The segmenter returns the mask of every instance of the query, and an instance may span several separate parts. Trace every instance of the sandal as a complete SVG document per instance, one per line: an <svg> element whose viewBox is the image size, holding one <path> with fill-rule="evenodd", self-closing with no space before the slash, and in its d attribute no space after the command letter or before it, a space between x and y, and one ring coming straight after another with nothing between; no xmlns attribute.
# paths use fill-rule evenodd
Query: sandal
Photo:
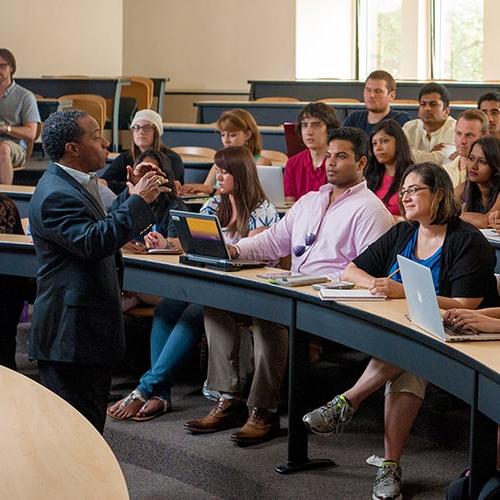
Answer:
<svg viewBox="0 0 500 500"><path fill-rule="evenodd" d="M143 405L147 403L147 401L137 389L121 400L108 407L107 412L106 410L107 415L116 420L128 420L135 416L139 411Z"/></svg>
<svg viewBox="0 0 500 500"><path fill-rule="evenodd" d="M172 411L172 405L170 401L162 398L158 396L154 396L145 403L142 406L138 411L131 419L137 422L147 421L155 418L171 411Z"/></svg>

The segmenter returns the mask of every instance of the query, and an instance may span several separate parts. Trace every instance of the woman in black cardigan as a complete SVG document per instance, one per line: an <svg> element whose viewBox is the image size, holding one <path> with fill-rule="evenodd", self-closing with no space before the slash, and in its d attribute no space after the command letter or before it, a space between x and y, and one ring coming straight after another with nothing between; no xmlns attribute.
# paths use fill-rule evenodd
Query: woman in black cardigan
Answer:
<svg viewBox="0 0 500 500"><path fill-rule="evenodd" d="M150 110L140 110L135 115L131 125L132 139L132 149L121 154L106 168L101 177L115 194L120 194L127 186L127 166L132 166L137 160L140 154L147 150L154 150L163 153L168 159L169 165L174 175L174 179L183 185L184 181L184 165L180 156L163 144L162 140L163 130L163 123L161 115L154 111Z"/></svg>
<svg viewBox="0 0 500 500"><path fill-rule="evenodd" d="M460 203L454 195L451 180L442 168L434 164L424 163L409 167L404 174L399 195L401 212L407 220L396 225L370 246L349 265L341 278L353 282L358 286L370 289L372 293L383 293L389 298L404 298L404 291L399 273L396 258L398 254L425 265L431 269L439 305L441 309L487 307L497 303L498 297L494 275L495 253L479 230L459 218L461 210ZM403 448L422 403L425 393L425 381L397 367L377 359L372 358L364 372L354 386L325 405L304 416L304 422L314 433L329 434L336 432L348 422L363 400L386 384L385 417L385 459L378 472L373 489L373 499L400 498L401 469L399 463ZM395 272L394 277L387 277Z"/></svg>

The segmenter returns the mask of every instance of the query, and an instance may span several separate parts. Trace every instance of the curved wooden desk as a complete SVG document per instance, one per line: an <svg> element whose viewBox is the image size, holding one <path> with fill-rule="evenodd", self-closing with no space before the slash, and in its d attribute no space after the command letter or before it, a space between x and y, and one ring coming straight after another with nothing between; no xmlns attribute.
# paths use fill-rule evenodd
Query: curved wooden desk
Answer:
<svg viewBox="0 0 500 500"><path fill-rule="evenodd" d="M126 254L125 259L125 289L184 300L277 322L290 327L290 373L288 454L287 465L278 468L278 472L287 473L315 466L314 461L309 461L307 446L308 436L300 418L309 408L305 407L307 388L307 333L311 333L343 344L392 363L423 377L460 398L471 406L470 458L472 492L475 496L494 469L496 456L496 423L500 422L500 341L459 343L447 344L411 324L405 317L406 309L405 300L392 300L381 303L346 303L322 302L312 288L288 289L269 284L255 275L263 270L249 270L236 273L227 273L180 265L176 256ZM0 273L34 275L37 267L33 246L22 236L0 235Z"/></svg>
<svg viewBox="0 0 500 500"><path fill-rule="evenodd" d="M4 402L0 415L0 426L2 430L2 451L0 461L0 474L3 492L12 500L25 500L39 498L105 499L128 499L127 485L119 465L109 446L91 424L70 405L47 389L23 375L0 366L0 390Z"/></svg>

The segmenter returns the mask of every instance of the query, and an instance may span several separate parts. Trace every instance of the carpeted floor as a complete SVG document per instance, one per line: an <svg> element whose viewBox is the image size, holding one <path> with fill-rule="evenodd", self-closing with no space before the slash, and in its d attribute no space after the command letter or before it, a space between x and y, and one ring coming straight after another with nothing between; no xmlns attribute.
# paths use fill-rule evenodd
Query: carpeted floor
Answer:
<svg viewBox="0 0 500 500"><path fill-rule="evenodd" d="M152 499L313 499L317 498L348 499L367 499L371 497L371 487L377 469L365 463L367 456L383 453L383 398L381 394L374 395L367 401L341 435L326 437L311 435L309 442L309 458L331 458L337 463L336 467L283 476L273 471L275 467L286 462L287 446L286 435L255 447L239 448L229 440L230 431L201 436L191 435L183 430L184 421L202 416L208 412L212 404L201 395L201 376L196 356L178 376L178 382L173 390L174 412L144 423L107 421L105 437L122 465L132 500ZM431 386L402 461L404 499L444 499L446 486L466 467L467 458L468 408L458 400ZM313 398L318 405L348 386L364 366L364 356L345 349L327 353L328 360L314 364L311 369L310 384ZM20 327L18 364L20 371L36 378L36 365L26 360L26 324ZM137 379L129 374L114 378L113 397L117 398L129 392ZM282 417L282 427L286 429L286 417Z"/></svg>

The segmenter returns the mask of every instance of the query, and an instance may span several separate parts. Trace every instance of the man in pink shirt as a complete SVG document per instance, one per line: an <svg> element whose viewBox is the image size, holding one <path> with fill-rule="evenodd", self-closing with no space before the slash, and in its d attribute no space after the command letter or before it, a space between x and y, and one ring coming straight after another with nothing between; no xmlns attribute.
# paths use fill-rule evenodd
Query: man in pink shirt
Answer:
<svg viewBox="0 0 500 500"><path fill-rule="evenodd" d="M334 109L321 102L314 102L307 105L300 114L298 118L297 134L301 134L306 149L295 155L288 160L284 173L284 193L287 202L294 202L309 191L316 191L327 182L325 167L325 161L328 143L328 133L339 126Z"/></svg>
<svg viewBox="0 0 500 500"><path fill-rule="evenodd" d="M379 198L367 188L364 178L364 170L367 164L368 138L364 132L358 129L347 127L331 131L326 158L326 172L328 183L320 188L319 192L311 192L301 198L278 223L258 235L240 240L237 245L229 246L230 257L255 258L271 261L292 254L292 273L323 275L336 279L350 261L391 227L393 219ZM255 444L270 439L278 434L279 429L278 400L287 358L287 338L285 328L278 334L278 325L259 319L258 338L254 329L255 359L255 373L247 403L251 411L247 420L248 411L238 392L238 364L233 355L221 348L224 344L227 332L212 331L211 345L217 346L214 350L209 349L208 388L221 393L221 397L216 405L206 417L185 423L185 428L194 433L209 433L238 426L246 421L242 429L230 438L239 445ZM232 326L220 324L218 328L223 330Z"/></svg>

